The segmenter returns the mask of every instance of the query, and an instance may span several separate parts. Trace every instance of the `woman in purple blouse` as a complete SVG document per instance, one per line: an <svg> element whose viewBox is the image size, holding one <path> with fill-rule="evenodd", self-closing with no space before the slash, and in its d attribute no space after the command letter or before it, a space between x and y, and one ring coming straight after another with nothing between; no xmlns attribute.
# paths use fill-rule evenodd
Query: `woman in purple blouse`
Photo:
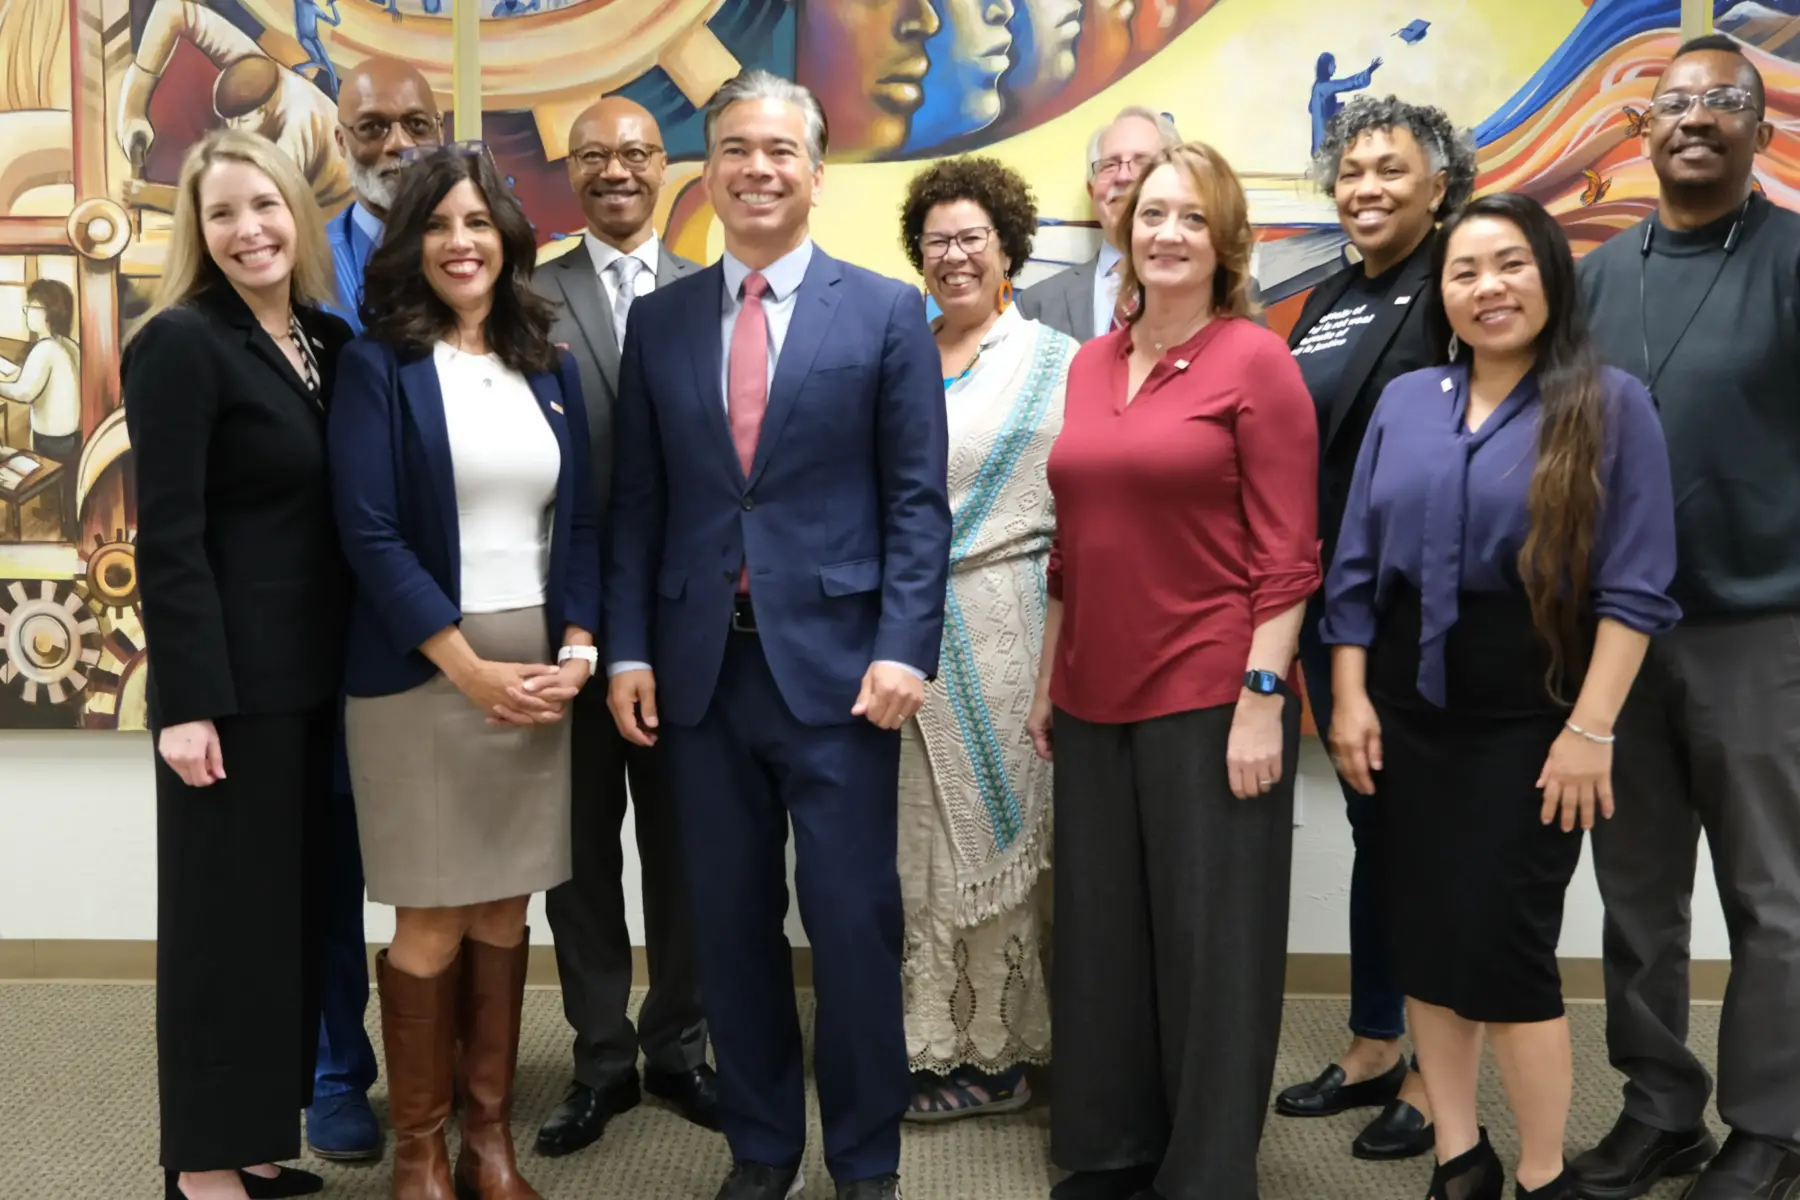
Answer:
<svg viewBox="0 0 1800 1200"><path fill-rule="evenodd" d="M1561 1155L1573 1073L1556 956L1565 891L1579 860L1582 832L1611 814L1612 727L1652 636L1673 626L1680 612L1666 594L1676 556L1667 452L1651 397L1633 377L1597 364L1582 317L1571 252L1558 225L1535 200L1512 194L1478 199L1447 224L1433 257L1442 303L1434 318L1451 349L1451 365L1404 374L1384 390L1361 450L1327 587L1323 640L1333 646L1332 755L1345 779L1386 807L1387 861L1410 866L1387 874L1392 945L1437 1129L1432 1200L1500 1200L1506 1175L1475 1115L1483 1027L1493 1045L1520 1131L1519 1198L1574 1197Z"/></svg>

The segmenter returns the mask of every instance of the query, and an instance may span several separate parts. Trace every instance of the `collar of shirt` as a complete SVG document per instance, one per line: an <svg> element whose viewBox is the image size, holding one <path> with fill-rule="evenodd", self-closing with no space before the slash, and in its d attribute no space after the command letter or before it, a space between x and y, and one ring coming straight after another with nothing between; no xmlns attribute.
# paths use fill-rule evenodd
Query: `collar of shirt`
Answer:
<svg viewBox="0 0 1800 1200"><path fill-rule="evenodd" d="M368 239L372 246L380 243L384 233L384 223L359 200L351 208L351 218L356 228Z"/></svg>
<svg viewBox="0 0 1800 1200"><path fill-rule="evenodd" d="M612 263L625 256L616 248L602 241L590 231L584 234L584 241L597 275L603 275ZM659 268L660 243L654 231L651 236L629 254L647 268L651 278L655 277Z"/></svg>
<svg viewBox="0 0 1800 1200"><path fill-rule="evenodd" d="M1112 275L1114 268L1123 260L1123 253L1108 241L1102 240L1098 257L1097 272L1098 277L1103 279Z"/></svg>
<svg viewBox="0 0 1800 1200"><path fill-rule="evenodd" d="M782 301L797 290L804 278L814 252L814 246L809 237L796 248L776 260L761 271L768 283L771 296L777 301ZM728 302L737 303L744 280L752 270L728 251L722 257L725 288Z"/></svg>

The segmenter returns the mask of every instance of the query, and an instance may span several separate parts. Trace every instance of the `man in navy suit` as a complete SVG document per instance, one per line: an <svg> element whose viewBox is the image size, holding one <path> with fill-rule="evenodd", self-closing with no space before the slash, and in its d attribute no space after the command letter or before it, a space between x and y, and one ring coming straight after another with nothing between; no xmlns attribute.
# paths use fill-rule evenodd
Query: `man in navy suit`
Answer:
<svg viewBox="0 0 1800 1200"><path fill-rule="evenodd" d="M817 1076L827 1161L841 1200L898 1200L899 1123L910 1096L900 982L902 919L896 859L899 728L919 707L938 659L952 528L946 489L947 431L939 358L917 289L834 260L811 244L807 224L823 178L825 115L806 88L753 70L722 86L705 111L707 188L726 235L723 261L637 299L624 348L615 418L615 478L606 594L610 706L624 736L642 745L666 738L665 761L678 808L702 978L718 1067L720 1120L735 1162L717 1200L780 1200L800 1194L805 1122L802 1045L786 936L786 828L794 827L800 909L814 953Z"/></svg>

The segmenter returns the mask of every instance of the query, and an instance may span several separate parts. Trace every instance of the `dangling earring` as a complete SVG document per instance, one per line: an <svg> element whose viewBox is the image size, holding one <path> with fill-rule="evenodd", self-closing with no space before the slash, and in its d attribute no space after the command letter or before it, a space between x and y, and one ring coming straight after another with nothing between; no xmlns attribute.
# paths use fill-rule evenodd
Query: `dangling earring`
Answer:
<svg viewBox="0 0 1800 1200"><path fill-rule="evenodd" d="M1453 333L1449 340L1447 348L1448 358L1450 362L1455 362L1459 355L1461 346L1458 336Z"/></svg>
<svg viewBox="0 0 1800 1200"><path fill-rule="evenodd" d="M1003 279L997 295L997 311L1003 314L1011 306L1014 296L1014 289L1010 279Z"/></svg>

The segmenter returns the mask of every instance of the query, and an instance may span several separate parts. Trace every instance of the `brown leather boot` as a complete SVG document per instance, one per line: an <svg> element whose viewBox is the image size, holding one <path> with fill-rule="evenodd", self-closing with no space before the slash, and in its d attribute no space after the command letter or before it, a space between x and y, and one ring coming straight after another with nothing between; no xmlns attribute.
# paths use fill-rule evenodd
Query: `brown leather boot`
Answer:
<svg viewBox="0 0 1800 1200"><path fill-rule="evenodd" d="M502 948L466 939L462 945L463 979L461 1011L462 1064L457 1078L463 1104L461 1149L455 1168L455 1181L462 1196L491 1200L542 1200L518 1172L510 1124L526 966L529 952L527 938L514 947Z"/></svg>
<svg viewBox="0 0 1800 1200"><path fill-rule="evenodd" d="M416 978L390 965L385 949L377 957L377 973L389 1093L389 1117L396 1134L393 1183L393 1200L454 1200L455 1196L444 1132L453 1093L453 1052L462 965L460 957L435 978Z"/></svg>

